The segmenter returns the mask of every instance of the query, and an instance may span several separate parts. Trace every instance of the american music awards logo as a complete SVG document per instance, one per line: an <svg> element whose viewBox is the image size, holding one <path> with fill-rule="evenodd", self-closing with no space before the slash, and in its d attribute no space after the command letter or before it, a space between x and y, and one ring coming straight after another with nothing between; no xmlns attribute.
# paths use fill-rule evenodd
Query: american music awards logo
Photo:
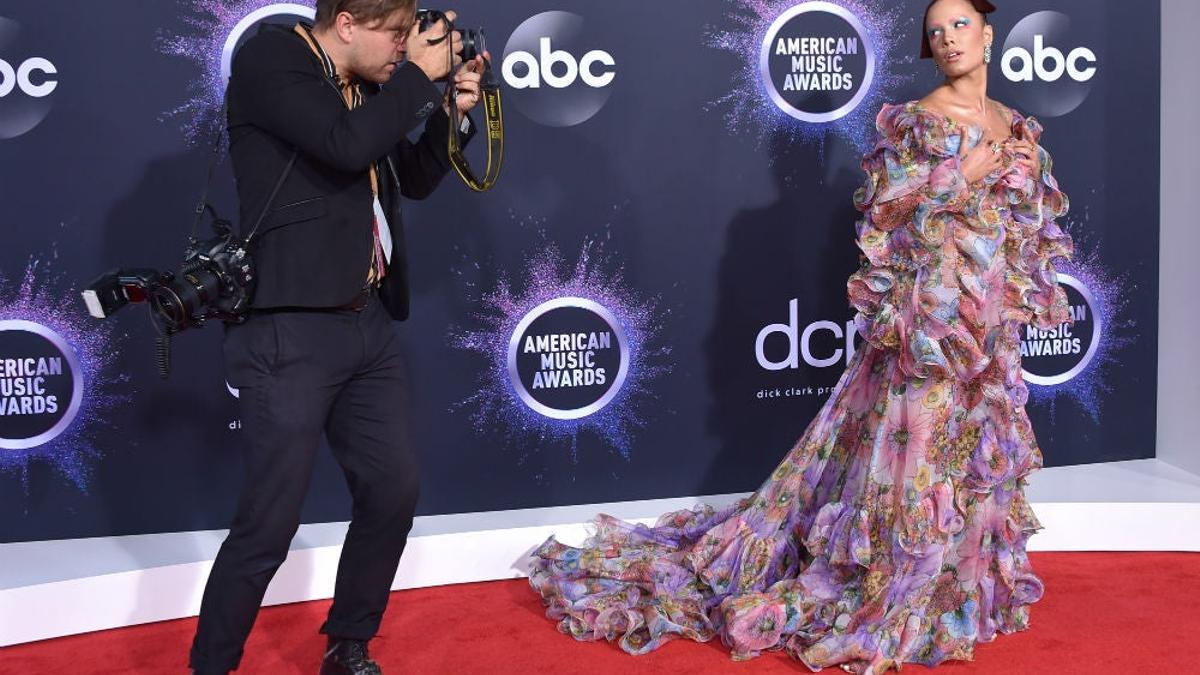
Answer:
<svg viewBox="0 0 1200 675"><path fill-rule="evenodd" d="M59 437L74 422L83 396L83 378L76 352L59 333L44 325L23 319L0 320L0 450L22 450L45 444Z"/></svg>
<svg viewBox="0 0 1200 675"><path fill-rule="evenodd" d="M740 63L727 94L710 103L709 107L723 109L727 127L732 132L749 131L763 137L783 132L801 141L822 142L829 132L839 135L865 151L874 141L874 118L887 91L893 91L912 77L911 56L896 56L907 42L900 7L883 9L858 0L731 0L724 27L710 29L707 46L733 53Z"/></svg>
<svg viewBox="0 0 1200 675"><path fill-rule="evenodd" d="M86 491L92 461L102 454L91 442L91 432L107 423L111 411L127 399L114 390L128 379L110 372L118 352L110 326L91 320L78 301L78 294L70 289L60 293L53 290L65 286L63 279L48 272L43 264L32 261L21 280L13 280L0 276L0 473L25 473L34 462L47 462L78 487Z"/></svg>
<svg viewBox="0 0 1200 675"><path fill-rule="evenodd" d="M1117 363L1120 352L1136 343L1136 325L1125 316L1124 310L1131 296L1128 279L1112 274L1099 258L1098 248L1082 246L1077 236L1075 260L1056 262L1059 283L1067 295L1069 311L1073 321L1043 331L1034 327L1025 327L1021 335L1023 375L1030 392L1030 403L1045 403L1053 406L1061 397L1072 399L1096 421L1100 421L1102 396L1110 389L1106 379L1109 369Z"/></svg>
<svg viewBox="0 0 1200 675"><path fill-rule="evenodd" d="M1045 331L1034 326L1026 326L1022 334L1021 351L1025 381L1032 384L1050 386L1065 384L1083 372L1093 360L1102 342L1103 328L1103 319L1097 312L1099 306L1095 297L1083 283L1069 274L1058 274L1058 281L1068 298L1069 311L1072 321Z"/></svg>
<svg viewBox="0 0 1200 675"><path fill-rule="evenodd" d="M484 363L475 392L454 407L468 411L479 435L508 437L524 451L541 451L541 441L560 442L575 457L581 432L593 432L624 457L629 458L634 431L646 425L645 406L653 382L669 371L669 347L661 344L661 323L665 313L654 301L629 290L610 259L597 243L586 242L575 261L568 263L553 244L544 244L527 261L519 286L500 279L493 288L477 294L478 310L472 318L473 327L452 329L450 344L483 357Z"/></svg>
<svg viewBox="0 0 1200 675"><path fill-rule="evenodd" d="M760 74L771 100L785 113L804 122L821 123L834 121L852 112L869 91L875 72L875 52L868 33L860 20L849 10L829 2L807 2L791 8L776 19L768 29L760 53Z"/></svg>
<svg viewBox="0 0 1200 675"><path fill-rule="evenodd" d="M221 114L233 56L241 45L255 34L262 23L276 23L291 25L301 20L312 21L315 16L315 4L310 0L295 2L281 2L277 0L179 0L190 13L185 22L192 30L184 34L166 35L159 40L158 48L161 53L191 60L200 70L200 75L190 86L190 98L175 109L167 112L166 117L180 117L186 138L193 143L209 143L211 137L224 123Z"/></svg>
<svg viewBox="0 0 1200 675"><path fill-rule="evenodd" d="M622 324L608 308L590 299L575 297L558 297L540 304L522 317L510 339L507 365L511 384L522 401L533 410L547 417L563 420L581 419L603 410L620 392L629 370L630 344Z"/></svg>

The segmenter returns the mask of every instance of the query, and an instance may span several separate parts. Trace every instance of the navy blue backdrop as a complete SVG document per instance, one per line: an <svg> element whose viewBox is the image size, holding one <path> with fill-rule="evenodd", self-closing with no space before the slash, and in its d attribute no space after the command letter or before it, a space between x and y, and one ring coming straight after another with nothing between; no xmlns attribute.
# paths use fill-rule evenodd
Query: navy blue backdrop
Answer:
<svg viewBox="0 0 1200 675"><path fill-rule="evenodd" d="M431 199L406 207L415 294L411 321L397 325L410 364L412 417L423 463L422 515L748 491L756 487L802 432L849 358L845 280L857 264L851 200L879 104L918 98L938 82L931 62L916 59L923 2L837 1L857 22L775 23L801 1L462 1L461 25L484 27L506 90L507 153L500 185L487 195L470 194L453 174ZM203 177L224 45L244 17L272 3L252 0L170 0L152 3L59 1L7 4L0 12L0 338L29 322L48 326L77 353L81 402L62 433L30 448L0 447L0 542L206 529L227 527L241 478L236 400L221 376L219 325L178 337L172 379L158 380L145 307L132 307L106 323L88 318L77 291L109 266L177 266ZM992 96L1042 120L1058 180L1073 202L1067 222L1080 254L1066 270L1079 321L1070 336L1030 336L1030 411L1049 466L1154 456L1158 276L1159 4L1084 0L1011 0L996 14ZM605 308L628 350L609 357L611 400L584 417L544 415L521 396L503 361L514 326L541 300L586 296ZM853 62L850 94L867 87L857 107L834 121L804 121L769 96L774 83L761 77L760 52L767 31L856 34L875 61L869 84L863 58ZM305 522L347 520L348 500L339 468L323 451L305 510ZM231 175L221 167L212 201L222 212L235 213ZM16 359L25 342L0 339L2 360ZM3 435L19 435L13 414ZM817 96L799 107L831 105ZM611 380L624 358L626 377ZM1039 355L1066 344L1066 354Z"/></svg>

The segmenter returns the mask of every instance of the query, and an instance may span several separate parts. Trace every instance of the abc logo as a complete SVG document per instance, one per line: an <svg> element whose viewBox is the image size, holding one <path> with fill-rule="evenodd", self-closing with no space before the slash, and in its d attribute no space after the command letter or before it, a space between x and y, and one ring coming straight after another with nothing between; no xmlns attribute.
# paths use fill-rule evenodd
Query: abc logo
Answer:
<svg viewBox="0 0 1200 675"><path fill-rule="evenodd" d="M17 88L26 95L37 98L41 98L47 96L57 88L57 80L51 77L58 73L53 63L44 58L35 57L26 60L15 68L7 61L0 59L0 99L9 95ZM34 77L35 73L40 74L39 78Z"/></svg>
<svg viewBox="0 0 1200 675"><path fill-rule="evenodd" d="M1100 64L1100 57L1085 44L1099 44L1084 27L1074 28L1071 19L1063 13L1054 11L1040 11L1026 17L1016 24L1004 43L1001 70L1007 81L1013 83L1013 96L1019 107L1032 114L1052 117L1065 115L1079 107L1089 94Z"/></svg>
<svg viewBox="0 0 1200 675"><path fill-rule="evenodd" d="M518 51L507 55L501 67L505 81L511 86L518 89L537 88L544 82L551 87L563 89L581 79L587 86L598 88L606 86L614 80L616 74L611 69L615 62L610 54L601 50L590 51L577 62L568 52L552 50L551 38L545 37L539 40L540 59L527 51ZM555 65L563 65L566 71L561 75L555 75ZM524 66L526 75L522 76L516 74L518 63ZM597 70L596 65L608 66L610 70Z"/></svg>
<svg viewBox="0 0 1200 675"><path fill-rule="evenodd" d="M1034 80L1035 72L1038 79L1048 82L1055 82L1066 73L1076 82L1086 82L1096 74L1096 55L1087 47L1078 47L1064 56L1063 52L1054 47L1044 48L1044 36L1035 34L1033 54L1021 47L1015 47L1005 52L1002 64L1003 73L1012 82L1030 82Z"/></svg>
<svg viewBox="0 0 1200 675"><path fill-rule="evenodd" d="M48 59L39 55L20 39L21 30L19 23L0 16L0 140L15 138L31 131L41 123L49 113L52 106L50 95L58 88L57 67Z"/></svg>
<svg viewBox="0 0 1200 675"><path fill-rule="evenodd" d="M514 31L505 48L501 70L504 81L514 90L510 98L518 109L533 121L547 126L566 127L580 124L592 118L604 107L612 93L611 86L616 78L617 59L608 51L598 48L584 32L584 19L580 15L562 11L547 11L527 19Z"/></svg>

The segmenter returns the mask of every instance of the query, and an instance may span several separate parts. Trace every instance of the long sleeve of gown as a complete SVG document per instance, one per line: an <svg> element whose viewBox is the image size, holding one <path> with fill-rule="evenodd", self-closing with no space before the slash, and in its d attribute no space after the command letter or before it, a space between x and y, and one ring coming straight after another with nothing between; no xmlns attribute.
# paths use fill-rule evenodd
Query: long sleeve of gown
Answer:
<svg viewBox="0 0 1200 675"><path fill-rule="evenodd" d="M857 310L856 321L859 334L878 349L899 350L899 367L909 377L927 377L941 372L969 379L986 367L986 355L978 340L966 328L960 315L959 288L952 262L954 242L948 239L954 220L970 210L975 197L959 169L958 149L966 134L948 135L939 127L923 125L920 118L899 106L883 110L877 121L881 141L862 161L867 181L855 194L855 205L864 215L857 225L857 243L862 253L862 267L848 280L849 303Z"/></svg>
<svg viewBox="0 0 1200 675"><path fill-rule="evenodd" d="M1037 177L1029 177L1020 188L1009 192L1014 233L1010 239L1009 266L1006 282L1008 297L1006 305L1012 309L1009 318L1047 330L1071 320L1067 298L1059 284L1054 260L1071 258L1074 252L1072 239L1056 222L1069 210L1069 201L1058 185L1052 173L1053 163L1050 155L1039 146L1039 171ZM1042 126L1032 118L1024 122L1024 136L1036 142L1041 138Z"/></svg>

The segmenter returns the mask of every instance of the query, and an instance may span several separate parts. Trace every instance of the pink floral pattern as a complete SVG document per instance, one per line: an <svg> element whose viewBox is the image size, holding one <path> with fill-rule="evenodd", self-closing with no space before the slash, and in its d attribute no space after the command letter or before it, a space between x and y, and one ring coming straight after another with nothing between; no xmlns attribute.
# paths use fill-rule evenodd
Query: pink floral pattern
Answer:
<svg viewBox="0 0 1200 675"><path fill-rule="evenodd" d="M1069 206L1051 174L1051 157L1039 147L1041 171L1034 176L1007 154L1004 168L971 187L959 171L959 145L980 143L981 130L964 126L913 103L885 106L876 120L881 141L862 161L868 178L854 199L864 218L856 225L863 266L849 279L848 292L865 345L857 352L828 401L784 460L753 495L721 511L705 507L665 514L653 528L598 516L595 534L579 549L550 539L537 549L530 579L562 631L582 640L610 639L632 654L646 653L673 638L722 639L737 660L754 657L764 650L783 649L813 670L837 664L855 673L878 673L908 662L934 665L948 659L970 660L976 643L1028 627L1029 608L1043 593L1026 555L1026 541L1040 526L1022 492L1028 475L1041 466L1041 455L1024 408L1028 393L1021 376L1019 329L1028 322L1047 329L1069 320L1065 295L1058 286L1052 259L1071 255L1072 242L1056 223ZM1013 113L1012 134L1037 142L1042 134L1038 122Z"/></svg>

